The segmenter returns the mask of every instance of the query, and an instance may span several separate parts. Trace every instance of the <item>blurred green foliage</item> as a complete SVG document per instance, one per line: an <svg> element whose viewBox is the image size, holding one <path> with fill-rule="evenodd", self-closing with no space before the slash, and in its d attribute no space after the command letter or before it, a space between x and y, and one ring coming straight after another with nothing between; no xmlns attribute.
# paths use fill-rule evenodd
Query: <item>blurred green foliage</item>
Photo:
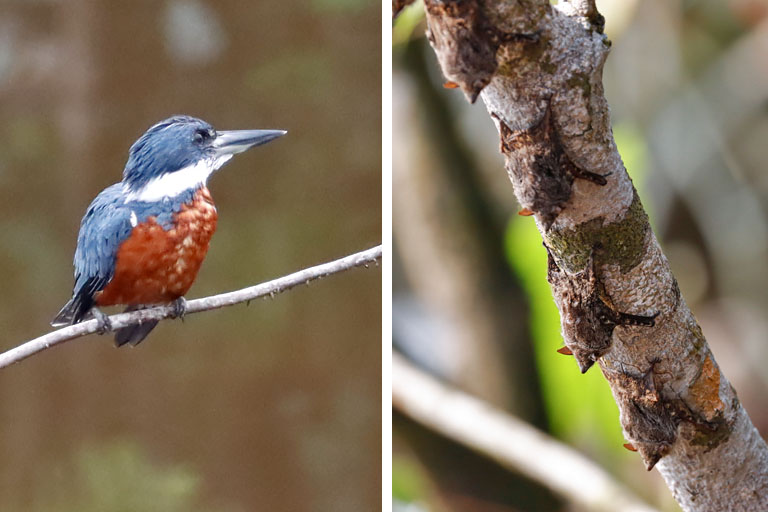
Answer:
<svg viewBox="0 0 768 512"><path fill-rule="evenodd" d="M427 485L425 477L421 469L417 465L414 459L394 453L392 460L392 495L394 499L409 503L418 501L427 495Z"/></svg>
<svg viewBox="0 0 768 512"><path fill-rule="evenodd" d="M152 461L138 444L126 441L117 441L110 444L83 449L68 468L58 467L50 474L40 474L38 499L32 510L42 512L137 512L201 512L209 510L235 511L235 508L207 507L202 504L200 489L201 478L190 469L181 465L163 466Z"/></svg>
<svg viewBox="0 0 768 512"><path fill-rule="evenodd" d="M417 1L403 9L398 16L393 25L392 37L393 41L393 48L396 48L409 40L412 36L416 28L425 19L424 8L421 0Z"/></svg>

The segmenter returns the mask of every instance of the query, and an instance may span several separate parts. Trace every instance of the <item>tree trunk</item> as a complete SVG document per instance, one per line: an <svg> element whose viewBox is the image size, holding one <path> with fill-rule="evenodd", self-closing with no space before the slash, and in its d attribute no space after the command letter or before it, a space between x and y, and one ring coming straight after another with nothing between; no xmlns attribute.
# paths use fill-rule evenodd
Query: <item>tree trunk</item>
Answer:
<svg viewBox="0 0 768 512"><path fill-rule="evenodd" d="M637 449L649 470L656 466L684 510L768 510L768 450L724 375L719 369L699 327L681 295L613 141L601 74L611 44L602 33L604 20L591 0L564 2L552 7L547 0L425 0L429 38L447 79L459 85L471 103L481 96L500 134L500 148L517 197L523 207L532 211L549 255L548 279L560 312L563 337L583 373L597 361L618 403L624 435Z"/></svg>

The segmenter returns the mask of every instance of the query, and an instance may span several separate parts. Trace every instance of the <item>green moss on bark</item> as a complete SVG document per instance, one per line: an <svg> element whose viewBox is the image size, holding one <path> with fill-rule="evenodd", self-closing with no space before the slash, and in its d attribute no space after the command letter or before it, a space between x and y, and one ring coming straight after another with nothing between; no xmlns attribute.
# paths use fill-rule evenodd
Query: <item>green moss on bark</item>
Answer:
<svg viewBox="0 0 768 512"><path fill-rule="evenodd" d="M635 191L633 202L627 210L625 216L621 221L603 225L603 218L599 217L579 225L574 229L561 230L552 228L545 235L546 244L557 260L558 265L570 273L576 273L584 269L594 250L595 264L618 264L622 272L626 273L642 261L645 240L649 227L648 218Z"/></svg>

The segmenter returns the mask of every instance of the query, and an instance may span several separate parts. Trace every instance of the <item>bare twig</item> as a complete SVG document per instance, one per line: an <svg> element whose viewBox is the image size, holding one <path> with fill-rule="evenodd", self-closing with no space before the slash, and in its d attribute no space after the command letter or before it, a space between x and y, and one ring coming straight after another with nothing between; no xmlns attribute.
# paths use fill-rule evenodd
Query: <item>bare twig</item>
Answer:
<svg viewBox="0 0 768 512"><path fill-rule="evenodd" d="M379 246L350 255L334 261L311 267L277 279L235 291L188 301L185 315L226 307L249 301L260 297L273 296L301 284L308 284L312 281L356 267L374 264L381 258L383 247ZM6 367L51 347L98 331L98 324L96 320L90 320L57 330L24 343L12 349L0 354L0 368ZM174 317L174 306L159 306L154 308L112 315L109 319L113 330L151 320L162 320Z"/></svg>
<svg viewBox="0 0 768 512"><path fill-rule="evenodd" d="M644 504L596 464L577 452L527 424L465 393L447 386L414 367L401 356L392 353L392 396L394 407L425 426L494 460L503 466L530 478L569 500L590 510L613 511L651 512L655 509Z"/></svg>

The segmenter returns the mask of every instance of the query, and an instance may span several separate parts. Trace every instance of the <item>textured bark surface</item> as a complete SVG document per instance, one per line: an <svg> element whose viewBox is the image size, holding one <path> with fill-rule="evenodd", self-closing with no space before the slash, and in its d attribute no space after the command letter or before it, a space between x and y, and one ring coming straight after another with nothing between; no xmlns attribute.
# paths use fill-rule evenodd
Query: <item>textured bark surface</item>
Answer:
<svg viewBox="0 0 768 512"><path fill-rule="evenodd" d="M584 372L597 360L614 393L626 438L637 448L649 470L656 465L684 510L768 510L768 449L739 403L736 393L719 369L699 327L679 291L613 141L600 75L611 44L602 33L603 21L592 1L561 2L553 8L548 1L480 0L425 0L429 38L446 77L460 86L471 102L480 95L499 131L506 167L521 205L532 210L550 256L549 279L560 313L564 340Z"/></svg>

